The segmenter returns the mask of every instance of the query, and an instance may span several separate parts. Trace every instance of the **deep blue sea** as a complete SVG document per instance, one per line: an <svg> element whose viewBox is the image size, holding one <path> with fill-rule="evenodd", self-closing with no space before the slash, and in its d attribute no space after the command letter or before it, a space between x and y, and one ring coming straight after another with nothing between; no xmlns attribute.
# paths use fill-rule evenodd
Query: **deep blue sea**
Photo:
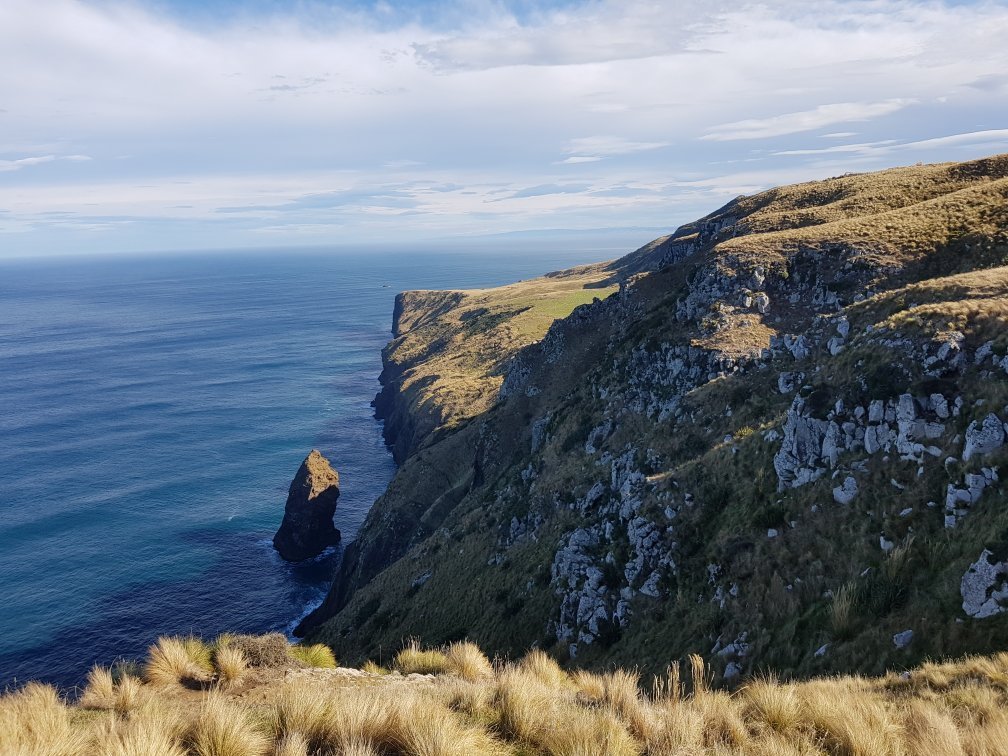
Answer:
<svg viewBox="0 0 1008 756"><path fill-rule="evenodd" d="M587 261L583 253L334 253L275 250L269 252L0 262L0 686L38 678L68 687L80 682L91 664L140 657L159 634L285 631L322 598L340 554L338 549L313 562L292 566L278 559L269 542L281 518L288 484L309 449L320 448L341 475L341 495L335 521L348 541L395 470L369 403L377 390L381 348L389 337L394 295L402 289L479 287L502 284Z"/></svg>

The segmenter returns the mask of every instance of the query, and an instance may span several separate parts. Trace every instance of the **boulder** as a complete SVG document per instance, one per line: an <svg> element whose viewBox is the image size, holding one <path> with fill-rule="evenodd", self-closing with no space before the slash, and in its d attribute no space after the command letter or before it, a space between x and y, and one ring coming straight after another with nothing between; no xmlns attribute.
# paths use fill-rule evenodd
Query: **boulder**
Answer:
<svg viewBox="0 0 1008 756"><path fill-rule="evenodd" d="M989 549L984 549L978 560L969 567L961 579L962 608L968 616L979 619L999 614L1008 610L1008 561L999 561Z"/></svg>
<svg viewBox="0 0 1008 756"><path fill-rule="evenodd" d="M844 479L843 485L833 488L832 492L834 499L837 503L844 505L848 505L854 500L858 493L859 488L855 478L849 476Z"/></svg>
<svg viewBox="0 0 1008 756"><path fill-rule="evenodd" d="M340 531L334 526L333 519L339 495L339 477L326 458L318 450L313 450L301 465L290 486L282 524L273 539L274 546L282 558L288 561L302 561L319 555L326 548L340 542Z"/></svg>
<svg viewBox="0 0 1008 756"><path fill-rule="evenodd" d="M1005 435L1004 427L998 416L992 413L986 416L981 425L976 421L972 422L967 429L965 436L965 442L962 457L963 461L967 461L975 454L986 454L1003 446Z"/></svg>

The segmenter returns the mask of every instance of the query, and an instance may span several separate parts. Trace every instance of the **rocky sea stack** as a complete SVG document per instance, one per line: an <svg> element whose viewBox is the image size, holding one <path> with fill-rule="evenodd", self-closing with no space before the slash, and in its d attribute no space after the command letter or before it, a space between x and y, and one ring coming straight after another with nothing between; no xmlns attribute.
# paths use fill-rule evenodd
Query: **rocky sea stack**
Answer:
<svg viewBox="0 0 1008 756"><path fill-rule="evenodd" d="M317 556L326 548L339 542L341 534L332 522L339 495L339 477L326 458L317 450L312 450L301 465L290 486L282 523L273 540L274 547L286 561L300 561Z"/></svg>

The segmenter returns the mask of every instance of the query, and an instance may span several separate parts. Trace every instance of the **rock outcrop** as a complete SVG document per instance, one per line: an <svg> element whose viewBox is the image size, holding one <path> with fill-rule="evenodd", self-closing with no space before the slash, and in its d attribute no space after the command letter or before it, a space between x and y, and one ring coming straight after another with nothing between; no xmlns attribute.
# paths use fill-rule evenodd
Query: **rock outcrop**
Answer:
<svg viewBox="0 0 1008 756"><path fill-rule="evenodd" d="M283 519L280 527L273 539L273 546L286 561L302 561L319 555L326 548L340 542L340 531L334 526L333 519L339 495L339 477L326 458L317 450L312 450L300 467L290 486Z"/></svg>

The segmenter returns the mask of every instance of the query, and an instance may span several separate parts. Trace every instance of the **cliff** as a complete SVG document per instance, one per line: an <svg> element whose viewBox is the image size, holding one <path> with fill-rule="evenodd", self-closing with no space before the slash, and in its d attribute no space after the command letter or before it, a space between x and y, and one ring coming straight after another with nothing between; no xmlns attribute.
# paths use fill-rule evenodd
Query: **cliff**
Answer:
<svg viewBox="0 0 1008 756"><path fill-rule="evenodd" d="M1008 156L966 163L911 167L811 182L741 198L615 262L480 292L409 292L397 299L394 339L386 349L378 407L401 468L348 551L329 597L301 628L352 661L364 660L412 635L434 644L469 636L493 653L513 654L533 645L590 667L617 662L654 670L692 651L713 655L716 674L731 682L764 667L795 676L843 670L878 672L924 659L997 648L1008 627L1004 606L1008 568L1008 510L998 470L1008 456L1004 442L1008 410Z"/></svg>

